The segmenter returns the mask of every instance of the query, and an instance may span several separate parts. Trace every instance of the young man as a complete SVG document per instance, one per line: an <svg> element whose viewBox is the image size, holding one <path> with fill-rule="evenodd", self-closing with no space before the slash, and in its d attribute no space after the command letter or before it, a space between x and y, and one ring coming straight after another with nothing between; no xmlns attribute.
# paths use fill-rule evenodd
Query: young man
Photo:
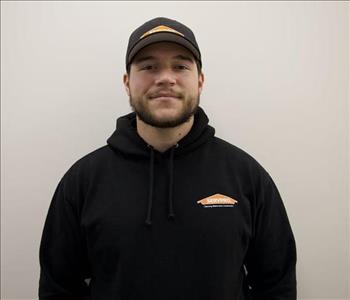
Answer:
<svg viewBox="0 0 350 300"><path fill-rule="evenodd" d="M119 118L115 132L107 139L107 145L79 159L60 180L50 205L43 232L40 248L40 266L39 299L148 300L259 300L296 300L296 245L284 205L277 188L268 172L251 156L239 148L215 136L215 132L199 102L204 80L200 50L191 30L179 22L165 18L156 18L142 25L131 34L127 50L124 83L133 112Z"/></svg>

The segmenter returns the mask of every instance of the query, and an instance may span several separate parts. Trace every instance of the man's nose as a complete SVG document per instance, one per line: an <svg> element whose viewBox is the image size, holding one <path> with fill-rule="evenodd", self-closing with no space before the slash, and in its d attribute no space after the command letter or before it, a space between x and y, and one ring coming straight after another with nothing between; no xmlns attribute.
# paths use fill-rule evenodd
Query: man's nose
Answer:
<svg viewBox="0 0 350 300"><path fill-rule="evenodd" d="M176 82L176 76L172 70L166 69L162 69L164 70L159 71L157 75L156 82L154 82L158 85L167 84L174 85Z"/></svg>

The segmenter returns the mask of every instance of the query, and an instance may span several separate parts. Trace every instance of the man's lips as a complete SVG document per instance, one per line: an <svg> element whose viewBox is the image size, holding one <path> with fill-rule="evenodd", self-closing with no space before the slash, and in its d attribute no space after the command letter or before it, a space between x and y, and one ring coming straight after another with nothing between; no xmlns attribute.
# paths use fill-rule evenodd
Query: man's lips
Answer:
<svg viewBox="0 0 350 300"><path fill-rule="evenodd" d="M178 100L179 98L175 96L158 96L151 98L151 100Z"/></svg>
<svg viewBox="0 0 350 300"><path fill-rule="evenodd" d="M179 99L181 98L180 95L177 94L173 92L159 92L157 93L151 94L150 97L151 101L153 99L162 100Z"/></svg>
<svg viewBox="0 0 350 300"><path fill-rule="evenodd" d="M150 98L151 101L162 101L166 102L173 101L179 101L180 99L181 98L174 94L155 94L157 95L152 95Z"/></svg>

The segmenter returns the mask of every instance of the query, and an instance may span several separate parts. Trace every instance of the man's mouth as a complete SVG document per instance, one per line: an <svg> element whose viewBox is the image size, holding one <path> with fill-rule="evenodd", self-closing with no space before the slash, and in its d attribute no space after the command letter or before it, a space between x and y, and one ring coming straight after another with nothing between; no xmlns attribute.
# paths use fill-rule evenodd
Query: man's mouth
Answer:
<svg viewBox="0 0 350 300"><path fill-rule="evenodd" d="M179 98L175 96L166 96L160 95L162 96L158 96L152 97L152 100L166 101L173 100L178 100Z"/></svg>
<svg viewBox="0 0 350 300"><path fill-rule="evenodd" d="M180 98L177 94L173 93L165 92L161 92L153 94L150 97L150 99L155 100L171 100L173 99L178 100Z"/></svg>

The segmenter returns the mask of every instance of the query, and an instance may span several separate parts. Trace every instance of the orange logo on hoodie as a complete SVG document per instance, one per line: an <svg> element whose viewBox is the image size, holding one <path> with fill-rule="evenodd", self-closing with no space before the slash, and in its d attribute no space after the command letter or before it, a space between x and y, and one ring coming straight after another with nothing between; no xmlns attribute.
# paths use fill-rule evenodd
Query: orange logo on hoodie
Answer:
<svg viewBox="0 0 350 300"><path fill-rule="evenodd" d="M234 199L224 195L220 194L216 194L209 197L204 198L196 202L199 204L202 204L202 206L207 207L218 207L222 206L226 207L228 206L232 206L237 203L238 203L238 201Z"/></svg>

